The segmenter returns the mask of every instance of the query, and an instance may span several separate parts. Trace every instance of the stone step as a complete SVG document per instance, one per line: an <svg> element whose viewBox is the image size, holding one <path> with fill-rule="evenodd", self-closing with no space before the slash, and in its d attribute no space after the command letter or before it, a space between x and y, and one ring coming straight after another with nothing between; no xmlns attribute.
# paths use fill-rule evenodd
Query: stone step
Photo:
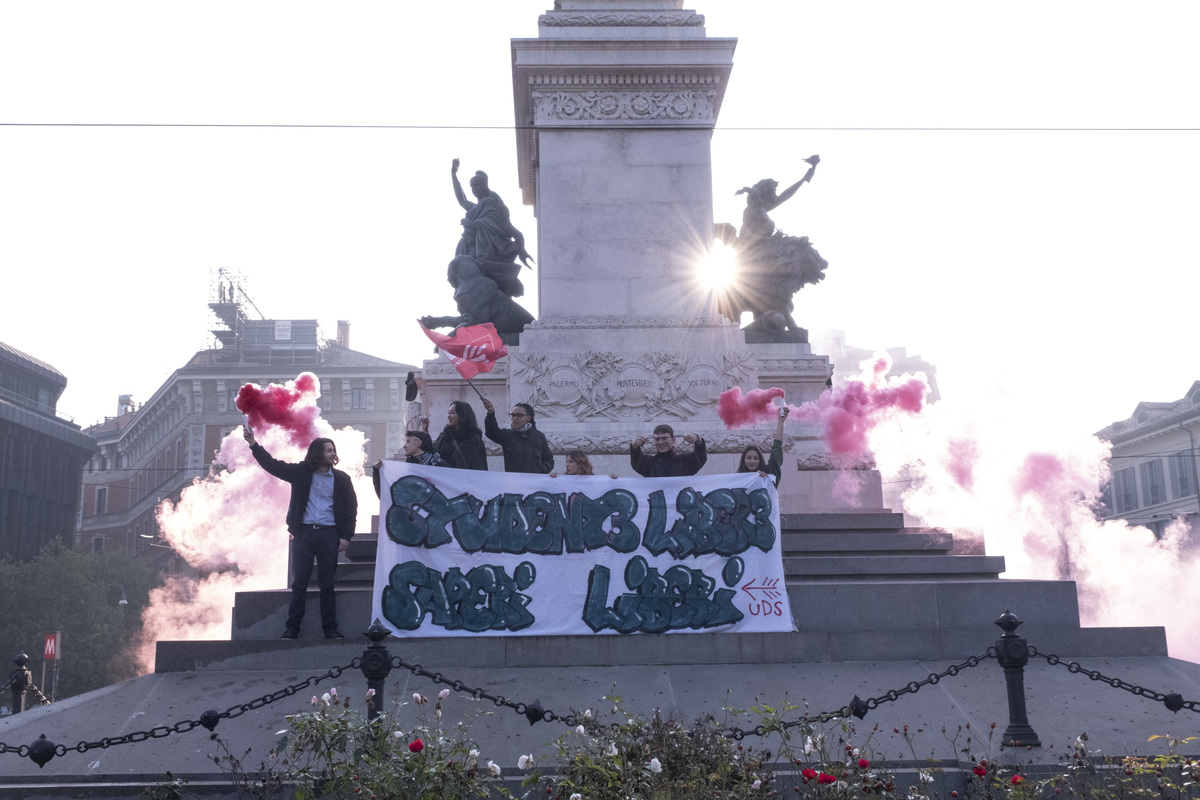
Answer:
<svg viewBox="0 0 1200 800"><path fill-rule="evenodd" d="M856 580L871 581L919 582L951 579L994 580L1005 570L1004 558L1000 556L901 555L887 556L848 555L842 556L787 556L783 558L784 571L789 587L795 583Z"/></svg>
<svg viewBox="0 0 1200 800"><path fill-rule="evenodd" d="M785 531L780 538L784 556L795 555L809 556L850 553L867 556L917 551L929 554L950 552L954 545L954 536L944 532L927 532L922 529L906 529L899 533L859 532L850 533L841 531L835 533L823 532L816 533L810 532L798 533Z"/></svg>
<svg viewBox="0 0 1200 800"><path fill-rule="evenodd" d="M1079 627L1080 619L1076 586L1073 581L1001 580L983 581L949 580L942 581L909 582L861 581L790 583L787 588L794 621L799 631L856 631L889 636L892 629L919 629L960 628L980 624L978 620L998 618L997 609L1012 608L1026 624L1020 630L1024 632L1026 627Z"/></svg>
<svg viewBox="0 0 1200 800"><path fill-rule="evenodd" d="M431 668L439 668L453 681L455 668L581 667L586 666L741 664L753 665L841 661L957 660L984 653L998 638L1000 631L975 622L970 627L933 629L897 627L868 635L856 630L804 631L789 633L706 634L700 633L573 636L421 637L388 638L385 643L393 656ZM286 663L291 670L324 670L358 656L369 643L358 626L345 625L346 640L332 641L304 633L299 641L158 641L155 669L156 673L221 670L252 670ZM1165 631L1162 627L1088 628L1025 625L1020 632L1040 650L1066 657L1167 656Z"/></svg>
<svg viewBox="0 0 1200 800"><path fill-rule="evenodd" d="M803 513L781 514L780 527L785 531L828 531L832 530L887 531L897 531L905 527L903 514L889 511L872 512L830 513Z"/></svg>

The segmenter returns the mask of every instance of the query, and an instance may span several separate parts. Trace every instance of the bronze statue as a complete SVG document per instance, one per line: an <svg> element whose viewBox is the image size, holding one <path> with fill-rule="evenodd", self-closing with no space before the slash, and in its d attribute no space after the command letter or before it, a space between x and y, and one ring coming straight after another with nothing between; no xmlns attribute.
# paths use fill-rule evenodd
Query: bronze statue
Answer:
<svg viewBox="0 0 1200 800"><path fill-rule="evenodd" d="M743 311L751 311L755 319L746 329L804 333L792 317L793 295L804 286L822 281L827 263L811 245L808 238L790 236L777 229L768 213L793 196L804 183L811 181L820 158L816 155L804 160L811 165L804 177L777 195L778 182L767 178L738 191L736 195L747 194L747 203L740 232L732 237L732 226L725 226L724 242L736 249L736 274L720 300L720 311L735 322L739 321Z"/></svg>
<svg viewBox="0 0 1200 800"><path fill-rule="evenodd" d="M486 173L478 171L468 181L476 203L467 198L457 176L460 160L453 159L451 173L455 197L466 213L462 221L463 232L448 270L448 281L454 289L454 298L459 312L457 316L422 316L421 323L431 328L493 323L501 334L519 333L534 317L512 299L523 295L524 287L518 276L523 265L528 268L533 259L525 248L524 235L512 225L507 208L498 194L490 190Z"/></svg>
<svg viewBox="0 0 1200 800"><path fill-rule="evenodd" d="M472 193L478 202L468 200L458 179L459 158L452 161L451 177L456 199L466 212L462 222L463 232L456 250L456 256L471 256L480 262L480 269L499 284L502 290L510 297L523 296L523 286L518 277L520 270L517 260L529 268L532 258L525 248L523 234L512 225L507 207L498 194L490 190L486 173L478 171L468 180Z"/></svg>
<svg viewBox="0 0 1200 800"><path fill-rule="evenodd" d="M482 271L478 259L467 255L457 255L450 263L448 270L448 281L455 290L454 297L460 315L442 317L426 316L421 318L421 323L431 329L442 327L458 327L492 322L500 334L520 333L533 318L529 312L519 305L499 286L497 282Z"/></svg>

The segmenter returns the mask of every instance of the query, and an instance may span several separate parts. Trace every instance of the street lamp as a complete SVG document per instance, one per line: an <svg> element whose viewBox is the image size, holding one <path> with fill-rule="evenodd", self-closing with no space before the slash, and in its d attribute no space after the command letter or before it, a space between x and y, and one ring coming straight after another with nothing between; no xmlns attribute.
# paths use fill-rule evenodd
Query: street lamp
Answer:
<svg viewBox="0 0 1200 800"><path fill-rule="evenodd" d="M123 606L128 606L128 601L123 588L120 584L112 583L109 588L114 587L118 589L120 593L120 598L116 605Z"/></svg>

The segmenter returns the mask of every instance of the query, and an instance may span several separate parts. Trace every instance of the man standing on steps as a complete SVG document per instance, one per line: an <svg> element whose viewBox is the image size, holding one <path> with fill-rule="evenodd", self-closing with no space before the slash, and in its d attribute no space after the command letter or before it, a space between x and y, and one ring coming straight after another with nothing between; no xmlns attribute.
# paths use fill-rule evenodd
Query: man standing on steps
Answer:
<svg viewBox="0 0 1200 800"><path fill-rule="evenodd" d="M249 428L245 428L244 436L255 459L265 471L291 485L291 494L286 521L292 545L291 571L293 576L288 613L283 639L298 639L305 610L307 590L315 556L320 594L320 608L325 639L344 639L337 625L334 586L338 555L346 550L356 527L357 499L349 475L333 468L338 462L335 445L329 438L317 438L310 444L304 462L295 464L278 461L258 444Z"/></svg>

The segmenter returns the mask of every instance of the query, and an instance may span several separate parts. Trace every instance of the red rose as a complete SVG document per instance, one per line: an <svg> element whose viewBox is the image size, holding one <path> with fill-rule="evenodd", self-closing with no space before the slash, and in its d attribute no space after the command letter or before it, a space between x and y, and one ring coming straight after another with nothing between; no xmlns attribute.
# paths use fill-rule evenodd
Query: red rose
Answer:
<svg viewBox="0 0 1200 800"><path fill-rule="evenodd" d="M864 758L860 758L857 763L858 767L865 769L868 767L870 762Z"/></svg>
<svg viewBox="0 0 1200 800"><path fill-rule="evenodd" d="M973 768L973 772L976 776L983 777L987 775L987 769L981 766L976 766Z"/></svg>
<svg viewBox="0 0 1200 800"><path fill-rule="evenodd" d="M409 743L408 748L411 752L419 752L424 749L424 745L423 741L419 738L418 738Z"/></svg>
<svg viewBox="0 0 1200 800"><path fill-rule="evenodd" d="M1024 782L1025 778L1020 775L1012 775L1011 782L1014 786Z"/></svg>
<svg viewBox="0 0 1200 800"><path fill-rule="evenodd" d="M814 769L810 768L806 768L801 771L802 777L809 779L813 779L817 778L818 773Z"/></svg>
<svg viewBox="0 0 1200 800"><path fill-rule="evenodd" d="M835 776L825 773L821 773L818 778L818 783L823 784L830 784L834 783L838 780Z"/></svg>

